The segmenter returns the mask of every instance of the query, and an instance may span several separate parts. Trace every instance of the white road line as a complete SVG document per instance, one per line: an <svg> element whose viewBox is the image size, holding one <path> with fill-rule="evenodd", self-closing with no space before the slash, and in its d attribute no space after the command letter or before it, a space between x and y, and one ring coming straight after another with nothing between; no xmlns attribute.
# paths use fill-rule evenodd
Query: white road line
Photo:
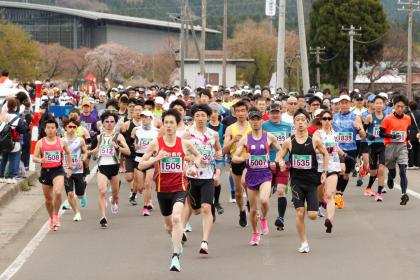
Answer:
<svg viewBox="0 0 420 280"><path fill-rule="evenodd" d="M407 189L407 194L408 194L418 199L420 199L420 194L416 192L409 189ZM394 187L400 190L401 190L401 186L395 183L394 182ZM0 279L1 280L1 277Z"/></svg>
<svg viewBox="0 0 420 280"><path fill-rule="evenodd" d="M12 278L21 268L33 253L39 245L44 239L50 230L49 229L49 221L46 221L45 223L38 232L25 247L12 263L0 276L0 280L8 280ZM89 175L86 178L86 182L89 183L96 174L98 166L96 165L91 171ZM61 209L59 213L60 218L65 211Z"/></svg>

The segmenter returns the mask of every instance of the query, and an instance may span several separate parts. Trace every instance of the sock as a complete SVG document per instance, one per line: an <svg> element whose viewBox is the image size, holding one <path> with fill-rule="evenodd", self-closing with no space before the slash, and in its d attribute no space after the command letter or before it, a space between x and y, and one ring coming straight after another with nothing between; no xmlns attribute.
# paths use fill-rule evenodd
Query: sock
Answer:
<svg viewBox="0 0 420 280"><path fill-rule="evenodd" d="M217 185L219 186L215 186L214 200L214 204L219 204L219 200L221 191L221 185Z"/></svg>
<svg viewBox="0 0 420 280"><path fill-rule="evenodd" d="M279 197L278 200L278 213L279 217L284 218L286 209L287 207L287 198L285 197Z"/></svg>
<svg viewBox="0 0 420 280"><path fill-rule="evenodd" d="M379 186L378 184L378 193L381 194L384 187L383 186Z"/></svg>
<svg viewBox="0 0 420 280"><path fill-rule="evenodd" d="M175 253L173 253L172 258L175 257L179 257L179 254Z"/></svg>
<svg viewBox="0 0 420 280"><path fill-rule="evenodd" d="M395 179L396 175L396 169L389 169L388 178L388 180L392 180Z"/></svg>
<svg viewBox="0 0 420 280"><path fill-rule="evenodd" d="M378 176L374 176L370 175L369 180L369 182L367 188L371 188L375 181L377 177Z"/></svg>
<svg viewBox="0 0 420 280"><path fill-rule="evenodd" d="M399 168L400 182L402 194L405 194L407 190L408 184L408 180L406 175L406 171L407 165L399 164Z"/></svg>

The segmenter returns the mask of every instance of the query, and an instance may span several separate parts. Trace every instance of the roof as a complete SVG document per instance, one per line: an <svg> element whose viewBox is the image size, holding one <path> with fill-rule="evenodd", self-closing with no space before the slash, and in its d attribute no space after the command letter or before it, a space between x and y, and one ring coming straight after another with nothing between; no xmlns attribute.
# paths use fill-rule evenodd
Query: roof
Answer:
<svg viewBox="0 0 420 280"><path fill-rule="evenodd" d="M0 7L5 8L13 8L33 10L52 12L57 13L84 18L97 21L99 20L110 21L133 24L144 25L167 28L180 29L181 25L180 23L177 23L152 19L143 18L135 17L106 13L90 11L74 9L56 6L43 5L30 3L0 1ZM219 34L222 32L212 29L205 28L207 33L212 33ZM202 30L201 26L194 26L194 31L200 31Z"/></svg>
<svg viewBox="0 0 420 280"><path fill-rule="evenodd" d="M233 58L231 59L227 59L227 62L234 63L253 63L254 61L254 59L237 59ZM221 58L206 58L204 61L208 63L220 63L224 60ZM199 59L193 58L187 58L189 59L185 59L184 62L189 63L199 63ZM177 61L180 61L178 58Z"/></svg>

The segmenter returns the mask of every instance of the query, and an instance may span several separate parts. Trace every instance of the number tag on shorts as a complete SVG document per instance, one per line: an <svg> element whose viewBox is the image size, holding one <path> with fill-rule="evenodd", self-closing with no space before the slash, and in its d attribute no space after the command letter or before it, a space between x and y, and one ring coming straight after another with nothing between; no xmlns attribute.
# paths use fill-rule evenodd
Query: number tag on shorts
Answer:
<svg viewBox="0 0 420 280"><path fill-rule="evenodd" d="M61 153L58 151L45 151L44 154L44 158L45 158L47 163L54 163L61 162Z"/></svg>
<svg viewBox="0 0 420 280"><path fill-rule="evenodd" d="M404 131L391 131L392 136L393 135L397 135L397 138L396 139L392 139L392 142L405 142L406 138L406 132Z"/></svg>
<svg viewBox="0 0 420 280"><path fill-rule="evenodd" d="M261 168L267 168L268 166L268 164L267 155L250 155L249 162L249 167L252 168L258 169Z"/></svg>
<svg viewBox="0 0 420 280"><path fill-rule="evenodd" d="M379 138L380 127L379 125L375 125L373 128L373 136Z"/></svg>
<svg viewBox="0 0 420 280"><path fill-rule="evenodd" d="M171 158L163 158L160 162L160 168L161 173L181 173L182 171L182 158L180 157L173 157Z"/></svg>
<svg viewBox="0 0 420 280"><path fill-rule="evenodd" d="M351 132L339 132L336 138L336 142L344 144L347 143L352 143L353 141L353 133Z"/></svg>
<svg viewBox="0 0 420 280"><path fill-rule="evenodd" d="M280 131L278 132L272 132L272 133L275 137L277 142L279 145L283 145L283 144L287 138L287 134L286 131Z"/></svg>
<svg viewBox="0 0 420 280"><path fill-rule="evenodd" d="M101 145L99 148L99 156L103 156L110 157L114 155L115 151L114 147L111 145Z"/></svg>
<svg viewBox="0 0 420 280"><path fill-rule="evenodd" d="M207 164L211 163L212 151L210 148L206 147L198 147L198 150L202 156L202 163Z"/></svg>
<svg viewBox="0 0 420 280"><path fill-rule="evenodd" d="M312 159L311 155L297 155L293 154L292 157L292 164L293 168L298 169L312 169Z"/></svg>

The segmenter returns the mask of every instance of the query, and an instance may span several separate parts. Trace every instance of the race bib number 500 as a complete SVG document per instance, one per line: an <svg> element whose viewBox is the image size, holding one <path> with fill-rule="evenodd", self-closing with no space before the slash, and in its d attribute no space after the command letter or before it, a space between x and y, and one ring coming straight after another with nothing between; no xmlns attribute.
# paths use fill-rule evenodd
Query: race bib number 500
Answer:
<svg viewBox="0 0 420 280"><path fill-rule="evenodd" d="M298 169L311 169L312 167L312 159L311 155L297 155L293 154L292 157L292 164L293 168Z"/></svg>
<svg viewBox="0 0 420 280"><path fill-rule="evenodd" d="M181 173L182 171L182 158L180 157L174 157L172 158L165 158L160 161L160 168L161 173Z"/></svg>

